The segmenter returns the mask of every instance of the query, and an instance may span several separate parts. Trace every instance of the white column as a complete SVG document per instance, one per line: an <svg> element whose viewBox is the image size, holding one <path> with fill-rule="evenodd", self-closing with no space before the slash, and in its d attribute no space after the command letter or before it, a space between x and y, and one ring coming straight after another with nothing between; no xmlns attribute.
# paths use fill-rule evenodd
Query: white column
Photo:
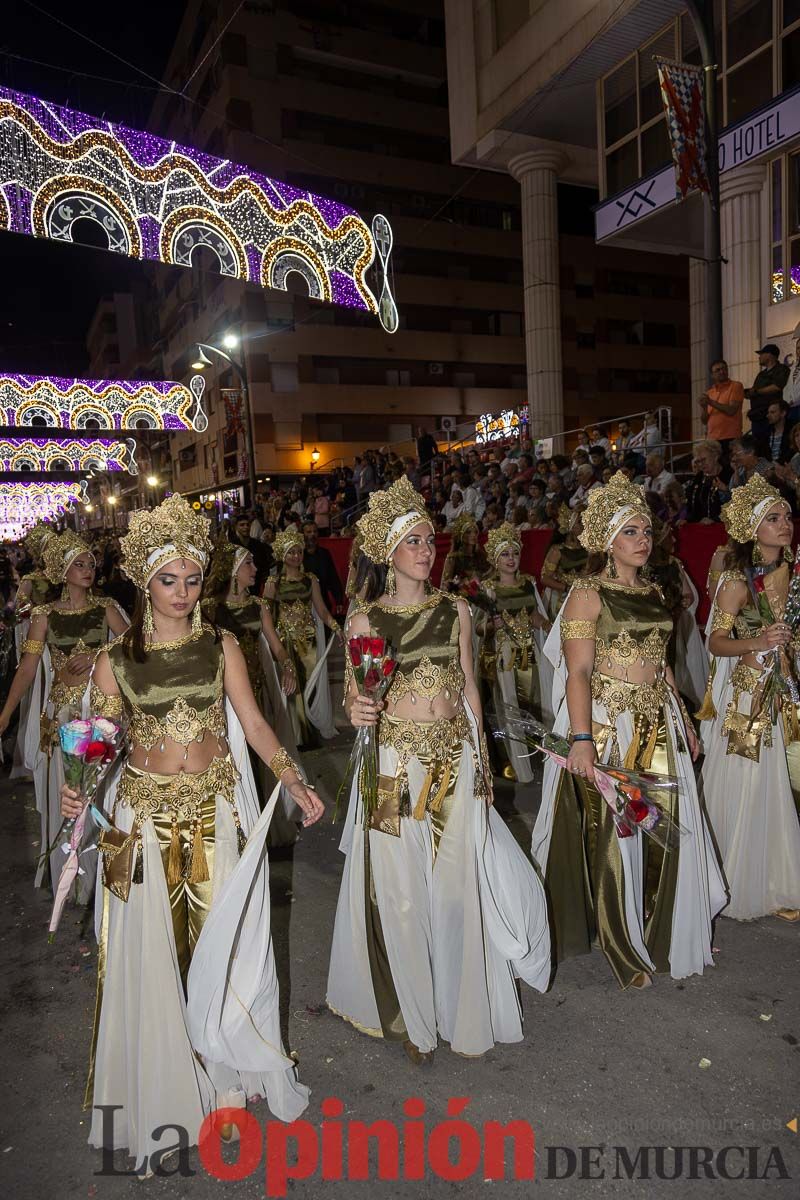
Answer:
<svg viewBox="0 0 800 1200"><path fill-rule="evenodd" d="M758 369L756 351L761 344L762 275L761 226L761 195L766 179L766 167L762 164L740 166L722 176L721 183L721 231L722 255L727 261L722 266L723 341L731 378L742 380L745 387L750 387Z"/></svg>
<svg viewBox="0 0 800 1200"><path fill-rule="evenodd" d="M557 435L564 427L557 205L557 178L567 159L557 151L531 151L512 158L508 165L510 172L521 184L527 384L531 431L534 436Z"/></svg>
<svg viewBox="0 0 800 1200"><path fill-rule="evenodd" d="M710 385L709 356L706 321L706 310L707 294L706 290L707 264L696 259L689 259L690 328L691 356L692 439L696 441L706 437L706 428L701 421L701 411L696 401Z"/></svg>

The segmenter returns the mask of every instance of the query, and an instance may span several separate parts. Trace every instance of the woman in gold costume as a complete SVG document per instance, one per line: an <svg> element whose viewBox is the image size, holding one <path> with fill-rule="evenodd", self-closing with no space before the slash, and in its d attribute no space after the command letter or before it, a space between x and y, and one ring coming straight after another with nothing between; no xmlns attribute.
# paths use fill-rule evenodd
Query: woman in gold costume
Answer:
<svg viewBox="0 0 800 1200"><path fill-rule="evenodd" d="M127 617L115 602L92 592L95 575L95 559L86 544L72 531L47 538L43 551L44 567L51 586L61 586L60 599L31 609L28 636L22 644L20 662L0 717L0 734L5 729L18 703L32 686L41 697L41 717L37 728L30 721L23 761L33 772L37 806L41 821L42 854L35 878L35 886L42 886L46 873L55 889L65 857L56 851L49 856L49 873L45 853L61 828L60 790L63 779L63 766L59 748L58 725L83 712L94 657L111 635L121 634L128 626ZM90 874L87 869L80 877L79 893L86 896L90 890Z"/></svg>
<svg viewBox="0 0 800 1200"><path fill-rule="evenodd" d="M584 573L588 558L588 553L580 541L582 522L582 512L573 513L563 505L559 515L559 531L564 540L550 546L545 556L541 576L545 609L551 621L555 619L572 584Z"/></svg>
<svg viewBox="0 0 800 1200"><path fill-rule="evenodd" d="M39 522L24 538L25 550L34 563L34 570L20 579L15 599L15 642L17 663L22 658L22 644L27 640L32 609L43 605L57 593L44 571L42 554L47 541L58 532L51 525ZM44 673L40 671L35 674L34 684L23 696L20 704L18 731L10 777L31 777L33 770L31 763L39 755L39 715L42 705L40 692Z"/></svg>
<svg viewBox="0 0 800 1200"><path fill-rule="evenodd" d="M480 579L486 572L489 566L485 551L478 543L479 531L477 521L468 513L461 513L450 527L451 545L444 563L441 579L441 589L455 591L462 585L473 579Z"/></svg>
<svg viewBox="0 0 800 1200"><path fill-rule="evenodd" d="M319 736L330 738L336 736L327 670L327 656L333 641L326 646L323 626L327 626L336 636L341 636L340 626L326 607L317 578L303 569L304 540L301 532L292 527L276 535L271 547L278 566L266 584L264 594L281 644L286 648L297 679L297 687L291 696L290 709L296 742L302 748L312 748L319 745Z"/></svg>
<svg viewBox="0 0 800 1200"><path fill-rule="evenodd" d="M404 476L387 490L370 495L368 512L359 520L364 554L371 564L362 603L349 617L348 634L384 638L398 664L383 704L358 694L350 671L345 706L354 728L377 727L379 773L377 797L364 795L361 770L356 770L340 849L347 855L336 914L327 996L329 1007L365 1033L402 1042L409 1059L420 1066L431 1062L440 1035L459 1054L480 1055L498 1041L519 1041L522 1036L521 1008L515 976L544 991L551 972L549 932L544 894L539 878L492 805L491 782L473 667L469 609L464 601L428 586L435 555L433 524L422 499Z"/></svg>
<svg viewBox="0 0 800 1200"><path fill-rule="evenodd" d="M652 548L652 518L642 493L620 472L604 487L591 492L580 538L596 571L574 583L545 648L557 671L554 690L555 732L572 740L566 771L549 759L544 772L542 802L534 829L532 853L546 875L559 959L589 952L595 935L621 988L647 987L653 971L670 972L674 979L698 973L712 963L710 922L726 901L724 885L699 805L692 763L698 752L697 738L681 702L665 656L673 625L656 584L641 578ZM680 792L667 802L685 831L678 848L666 852L639 831L620 840L609 807L594 786L592 767L600 761L677 777Z"/></svg>
<svg viewBox="0 0 800 1200"><path fill-rule="evenodd" d="M537 721L552 725L550 702L553 676L552 669L542 656L543 641L550 627L534 578L519 572L522 547L519 531L507 522L489 533L486 545L487 556L494 567L482 583L482 591L496 615L481 614L484 634L479 657L479 668L486 690L491 693L494 710L500 718L505 704L528 711ZM521 783L530 782L533 777L531 762L512 741L503 745L507 760L503 773Z"/></svg>
<svg viewBox="0 0 800 1200"><path fill-rule="evenodd" d="M123 570L140 591L130 629L97 658L92 689L92 712L127 719L129 751L104 801L117 835L101 835L103 887L98 887L99 964L93 1062L87 1096L94 1107L89 1144L127 1149L145 1174L159 1146L160 1126L183 1127L194 1145L204 1117L217 1107L241 1107L248 1096L263 1095L278 1118L292 1121L307 1105L307 1089L297 1082L295 1064L283 1051L279 1026L277 982L269 930L269 895L265 840L278 788L260 818L248 755L248 743L290 790L310 825L322 815L322 806L262 716L251 690L245 659L235 637L202 621L199 601L209 550L208 522L176 493L154 510L132 513L128 533L121 541ZM82 810L76 791L62 789L63 814L71 818ZM113 1122L105 1122L100 1106L118 1106Z"/></svg>
<svg viewBox="0 0 800 1200"><path fill-rule="evenodd" d="M211 624L234 634L244 655L251 687L263 714L286 750L293 756L298 753L287 702L297 689L297 679L294 664L277 636L268 605L249 590L255 586L257 571L252 553L245 547L233 544L225 537L217 543L204 589L203 613ZM301 816L287 789L281 788L281 797L273 815L268 840L271 847L290 845L297 840L296 820ZM250 759L262 809L274 783L267 780L268 771L260 758L251 750Z"/></svg>
<svg viewBox="0 0 800 1200"><path fill-rule="evenodd" d="M800 831L793 793L800 793L800 728L797 705L786 691L776 697L769 681L778 673L798 686L797 652L800 647L783 619L791 578L793 522L789 505L763 477L756 472L744 486L735 489L721 513L731 541L727 569L721 573L710 620L708 645L712 658L712 670L702 730L706 755L703 770L705 800L730 890L730 903L724 915L743 920L773 914L794 922L800 915Z"/></svg>

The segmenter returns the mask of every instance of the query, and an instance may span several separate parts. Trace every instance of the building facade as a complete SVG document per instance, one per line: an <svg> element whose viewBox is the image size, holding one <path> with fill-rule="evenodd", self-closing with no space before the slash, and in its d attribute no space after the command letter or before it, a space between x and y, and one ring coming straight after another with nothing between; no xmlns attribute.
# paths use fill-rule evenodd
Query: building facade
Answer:
<svg viewBox="0 0 800 1200"><path fill-rule="evenodd" d="M554 198L559 179L596 185L600 199L595 215L596 250L625 250L635 259L638 272L645 277L666 254L688 264L691 325L691 395L696 396L709 385L709 357L705 332L706 256L704 200L697 193L678 203L654 55L700 63L698 39L690 16L681 0L564 0L470 0L445 0L454 160L506 171L521 179L529 399L552 422L558 389L560 340L554 335L556 295L550 288L559 254ZM796 0L716 0L715 9L721 207L724 352L733 376L750 385L757 370L755 351L763 342L777 342L784 356L792 355L800 313L800 9ZM531 361L546 362L551 373L541 380L531 376ZM691 406L694 434L699 433L699 408Z"/></svg>

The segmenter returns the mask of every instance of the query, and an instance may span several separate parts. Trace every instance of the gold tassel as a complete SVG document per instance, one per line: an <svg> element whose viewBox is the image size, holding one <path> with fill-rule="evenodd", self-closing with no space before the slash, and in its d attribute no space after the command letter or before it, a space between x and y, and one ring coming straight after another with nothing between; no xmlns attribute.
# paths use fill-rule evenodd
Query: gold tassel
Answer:
<svg viewBox="0 0 800 1200"><path fill-rule="evenodd" d="M428 797L431 789L433 780L430 770L426 775L418 798L413 811L413 818L420 821L424 819Z"/></svg>
<svg viewBox="0 0 800 1200"><path fill-rule="evenodd" d="M439 812L441 808L448 789L451 777L451 764L448 760L444 766L442 777L430 806L432 812Z"/></svg>
<svg viewBox="0 0 800 1200"><path fill-rule="evenodd" d="M709 679L706 691L700 708L694 715L698 721L707 721L716 719L717 714L712 697L712 692L713 674Z"/></svg>
<svg viewBox="0 0 800 1200"><path fill-rule="evenodd" d="M189 882L194 884L206 882L210 879L202 831L202 820L198 818L195 827L192 850L189 878Z"/></svg>
<svg viewBox="0 0 800 1200"><path fill-rule="evenodd" d="M168 885L173 887L180 883L182 878L182 860L180 840L177 821L173 821L168 859L167 878Z"/></svg>
<svg viewBox="0 0 800 1200"><path fill-rule="evenodd" d="M627 751L622 766L627 770L632 770L635 768L641 744L641 732L639 722L635 720L633 736Z"/></svg>
<svg viewBox="0 0 800 1200"><path fill-rule="evenodd" d="M648 739L639 759L641 766L644 770L649 770L651 766L658 739L658 724L654 721L650 726Z"/></svg>

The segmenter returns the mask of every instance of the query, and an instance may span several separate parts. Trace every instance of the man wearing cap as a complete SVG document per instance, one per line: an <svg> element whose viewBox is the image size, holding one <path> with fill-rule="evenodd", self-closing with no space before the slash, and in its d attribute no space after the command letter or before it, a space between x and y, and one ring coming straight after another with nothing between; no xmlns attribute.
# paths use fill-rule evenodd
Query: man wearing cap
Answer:
<svg viewBox="0 0 800 1200"><path fill-rule="evenodd" d="M751 407L748 413L754 436L763 439L769 435L769 427L766 417L767 409L772 402L783 399L783 391L789 379L790 373L789 367L780 361L780 350L776 344L767 343L757 352L760 368L751 388L745 390L744 396L751 401Z"/></svg>

